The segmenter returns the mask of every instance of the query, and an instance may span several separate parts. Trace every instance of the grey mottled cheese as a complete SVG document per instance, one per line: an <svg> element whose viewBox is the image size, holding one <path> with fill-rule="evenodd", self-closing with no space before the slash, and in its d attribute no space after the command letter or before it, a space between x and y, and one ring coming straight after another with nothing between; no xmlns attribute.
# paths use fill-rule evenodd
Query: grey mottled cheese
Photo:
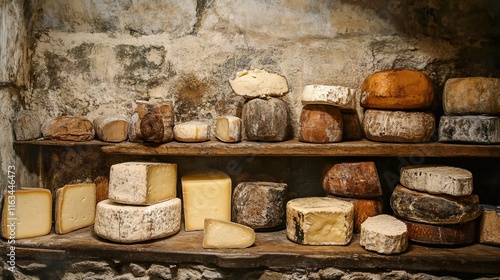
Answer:
<svg viewBox="0 0 500 280"><path fill-rule="evenodd" d="M252 70L245 70L238 72L235 79L229 81L230 84L235 94L246 98L267 97L273 96L277 97L282 96L288 92L288 87L286 79L282 76L274 73L270 73L264 70L258 69Z"/></svg>
<svg viewBox="0 0 500 280"><path fill-rule="evenodd" d="M210 137L210 129L209 125L203 122L197 121L189 121L187 122L181 123L174 126L174 136L175 140L182 142L201 142L208 141Z"/></svg>
<svg viewBox="0 0 500 280"><path fill-rule="evenodd" d="M328 197L308 197L292 199L286 204L286 226L287 238L298 244L315 245L347 245L351 240L353 233L353 220L354 212L352 203Z"/></svg>
<svg viewBox="0 0 500 280"><path fill-rule="evenodd" d="M360 245L366 249L366 250L373 251L383 254L396 254L404 252L408 246L408 241L407 228L405 224L394 217L386 214L383 214L368 218L361 224L360 241Z"/></svg>
<svg viewBox="0 0 500 280"><path fill-rule="evenodd" d="M434 194L446 194L456 196L471 195L473 190L473 177L471 172L465 169L461 168L446 166L407 166L400 169L400 183L407 188L419 191L422 191Z"/></svg>
<svg viewBox="0 0 500 280"><path fill-rule="evenodd" d="M61 117L50 118L44 121L41 127L42 134L45 139L67 140L70 141L86 141L94 139L95 133L94 127L92 122L86 118L78 116L59 116Z"/></svg>
<svg viewBox="0 0 500 280"><path fill-rule="evenodd" d="M249 101L243 105L242 114L242 120L246 136L248 140L257 141L269 141L269 142L286 140L290 133L291 128L289 110L288 104L284 101L276 98L262 99L258 98Z"/></svg>
<svg viewBox="0 0 500 280"><path fill-rule="evenodd" d="M205 219L202 247L205 248L247 248L254 244L255 240L255 233L253 229L244 225L228 221L212 219Z"/></svg>
<svg viewBox="0 0 500 280"><path fill-rule="evenodd" d="M132 243L161 238L173 235L180 230L181 222L181 201L178 197L169 200L148 206L137 206L114 203L109 200L102 201L97 204L94 228L95 233L101 237L115 242L126 243Z"/></svg>
<svg viewBox="0 0 500 280"><path fill-rule="evenodd" d="M500 246L500 206L485 205L481 205L482 211L479 233L479 242L492 245Z"/></svg>
<svg viewBox="0 0 500 280"><path fill-rule="evenodd" d="M500 117L496 116L477 116L470 115L466 116L441 116L439 124L439 141L444 142L457 142L480 143L485 144L500 143Z"/></svg>
<svg viewBox="0 0 500 280"><path fill-rule="evenodd" d="M121 142L126 140L128 136L129 123L128 119L122 116L118 115L111 115L103 115L96 117L93 121L94 126L97 138L103 141L110 142Z"/></svg>
<svg viewBox="0 0 500 280"><path fill-rule="evenodd" d="M41 137L42 133L41 132L41 123L40 119L36 113L36 112L29 110L22 110L16 114L13 120L12 124L14 131L16 140L20 141L31 140Z"/></svg>
<svg viewBox="0 0 500 280"><path fill-rule="evenodd" d="M109 190L109 199L114 202L136 205L147 205L170 199L176 197L177 173L177 165L170 163L138 162L125 162L112 165L110 169Z"/></svg>
<svg viewBox="0 0 500 280"><path fill-rule="evenodd" d="M434 132L435 124L434 116L432 113L422 112L387 111L377 110L367 110L364 115L363 124L363 129L367 139L375 141L388 142L403 142L408 143L425 142L429 140Z"/></svg>
<svg viewBox="0 0 500 280"><path fill-rule="evenodd" d="M446 115L478 115L483 114L500 115L500 79L496 78L476 77L469 77L467 78L453 78L446 81L443 92L443 108Z"/></svg>
<svg viewBox="0 0 500 280"><path fill-rule="evenodd" d="M356 96L355 91L347 87L330 85L308 85L304 87L301 100L303 105L312 104L319 104L332 105L343 109L356 110Z"/></svg>
<svg viewBox="0 0 500 280"><path fill-rule="evenodd" d="M235 116L222 116L216 120L215 136L217 139L223 142L233 143L241 141L241 137L242 123L241 119Z"/></svg>
<svg viewBox="0 0 500 280"><path fill-rule="evenodd" d="M301 112L300 121L300 125L299 140L303 142L320 143L324 143L341 142L343 135L343 120L341 112L338 107L329 105L323 105L311 104L303 107Z"/></svg>

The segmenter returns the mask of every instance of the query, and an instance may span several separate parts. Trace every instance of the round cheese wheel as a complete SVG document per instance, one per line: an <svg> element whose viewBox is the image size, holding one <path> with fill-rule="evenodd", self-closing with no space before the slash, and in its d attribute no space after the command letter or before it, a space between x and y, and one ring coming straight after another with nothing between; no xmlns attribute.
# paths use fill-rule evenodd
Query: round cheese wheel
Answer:
<svg viewBox="0 0 500 280"><path fill-rule="evenodd" d="M476 240L476 219L465 223L448 225L433 225L405 220L401 220L406 224L408 231L408 237L411 241L428 244L441 245L460 245L474 243Z"/></svg>
<svg viewBox="0 0 500 280"><path fill-rule="evenodd" d="M310 104L303 107L300 118L300 129L299 140L304 142L319 143L325 143L338 142L342 141L343 131L343 121L341 112L338 107L329 105L314 105Z"/></svg>

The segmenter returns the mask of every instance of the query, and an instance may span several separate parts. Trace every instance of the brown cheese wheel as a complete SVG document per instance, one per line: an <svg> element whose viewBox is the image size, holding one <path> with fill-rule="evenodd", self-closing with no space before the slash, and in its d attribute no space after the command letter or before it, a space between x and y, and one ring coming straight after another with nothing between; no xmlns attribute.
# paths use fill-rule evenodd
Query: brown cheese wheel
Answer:
<svg viewBox="0 0 500 280"><path fill-rule="evenodd" d="M359 233L361 229L361 225L367 218L371 217L376 216L383 213L383 206L382 199L367 199L351 198L336 196L328 196L338 199L350 202L354 205L354 232Z"/></svg>
<svg viewBox="0 0 500 280"><path fill-rule="evenodd" d="M496 78L474 77L470 77L468 78L453 78L446 81L443 92L443 108L446 115L478 115L483 114L500 115L500 79Z"/></svg>
<svg viewBox="0 0 500 280"><path fill-rule="evenodd" d="M376 167L374 162L358 162L356 163L345 163L335 164L327 168L327 169L323 177L323 187L327 194L349 197L366 198L382 196L382 191Z"/></svg>
<svg viewBox="0 0 500 280"><path fill-rule="evenodd" d="M289 135L291 127L290 126L289 110L288 105L285 101L275 98L263 99L257 98L249 101L243 105L242 114L242 120L247 139L254 141L267 141L272 142L285 140Z"/></svg>
<svg viewBox="0 0 500 280"><path fill-rule="evenodd" d="M300 118L300 128L299 141L315 143L324 143L339 142L342 140L343 132L343 124L341 111L338 107L329 105L314 105L310 104L303 107Z"/></svg>
<svg viewBox="0 0 500 280"><path fill-rule="evenodd" d="M72 141L86 141L94 139L95 132L92 122L86 118L78 116L59 116L61 117L50 118L44 122L41 128L42 133L44 138L47 139L67 140Z"/></svg>
<svg viewBox="0 0 500 280"><path fill-rule="evenodd" d="M476 224L477 219L471 221L459 224L443 225L433 225L405 220L401 220L406 224L408 233L408 238L415 242L437 245L461 245L473 243L476 241Z"/></svg>

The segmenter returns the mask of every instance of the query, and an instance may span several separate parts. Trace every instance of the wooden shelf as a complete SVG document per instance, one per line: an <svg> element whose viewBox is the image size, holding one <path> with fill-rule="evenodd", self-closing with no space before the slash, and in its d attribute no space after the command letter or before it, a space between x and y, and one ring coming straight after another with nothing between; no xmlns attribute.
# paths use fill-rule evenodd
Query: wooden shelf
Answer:
<svg viewBox="0 0 500 280"><path fill-rule="evenodd" d="M124 142L120 143L108 143L95 140L84 142L79 142L48 140L35 140L33 141L14 141L16 145L66 146L87 145L94 145L101 146L101 150L105 153L112 154L145 155L197 156L245 156L249 155L262 156L334 156L357 157L365 156L388 157L410 157L414 156L437 157L500 157L500 145L474 145L439 143L434 142L413 144L405 143L383 143L364 140L325 144L319 144L303 143L296 140L290 140L282 142L255 142L245 141L238 143L224 143L216 140L199 143L182 143L174 141L162 144Z"/></svg>
<svg viewBox="0 0 500 280"><path fill-rule="evenodd" d="M91 227L63 235L51 234L46 236L29 239L16 240L16 256L25 258L68 259L68 258L81 259L112 258L133 261L141 261L171 263L182 263L180 262L211 264L227 268L246 268L269 267L292 268L313 268L330 267L352 269L375 269L380 268L394 270L408 270L430 272L441 272L493 274L500 274L500 248L481 244L475 244L463 247L447 248L428 247L414 244L410 244L409 249L403 254L387 256L364 250L359 244L359 238L356 234L348 246L309 246L296 244L288 240L284 230L273 232L258 232L254 246L244 249L205 249L201 247L203 232L180 232L174 236L154 241L135 244L119 244L106 241L96 236ZM3 239L2 254L6 254L7 243Z"/></svg>

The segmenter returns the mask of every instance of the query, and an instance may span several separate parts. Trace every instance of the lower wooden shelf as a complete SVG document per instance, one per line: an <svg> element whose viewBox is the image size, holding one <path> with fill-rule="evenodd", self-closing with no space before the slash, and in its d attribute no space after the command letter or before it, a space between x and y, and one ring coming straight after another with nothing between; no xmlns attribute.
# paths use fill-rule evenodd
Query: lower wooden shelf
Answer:
<svg viewBox="0 0 500 280"><path fill-rule="evenodd" d="M202 231L192 232L182 231L173 236L155 241L133 244L120 244L109 242L98 237L93 232L91 227L63 235L52 233L46 236L15 241L17 259L27 258L58 259L115 259L141 262L182 263L199 263L227 268L248 268L267 267L290 268L306 268L310 269L328 267L351 269L377 269L400 270L443 273L447 272L460 273L500 274L500 247L477 244L462 247L446 248L430 247L412 244L404 254L388 256L366 251L359 244L359 236L355 235L349 246L308 246L295 244L287 239L284 230L273 232L258 232L254 246L244 249L203 249L201 245L203 235ZM2 240L2 255L6 257L8 245L6 240Z"/></svg>

